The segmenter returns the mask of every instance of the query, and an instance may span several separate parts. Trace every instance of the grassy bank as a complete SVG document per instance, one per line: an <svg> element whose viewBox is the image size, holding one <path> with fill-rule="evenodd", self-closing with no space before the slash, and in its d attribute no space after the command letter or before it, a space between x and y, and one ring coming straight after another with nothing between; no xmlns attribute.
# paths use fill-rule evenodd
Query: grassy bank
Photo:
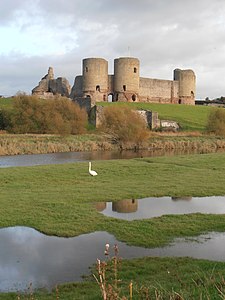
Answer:
<svg viewBox="0 0 225 300"><path fill-rule="evenodd" d="M120 150L119 145L112 144L110 139L106 135L98 133L65 136L55 135L26 134L24 135L8 134L0 134L0 155L34 154L45 153L80 151L101 151ZM143 144L141 148L144 150L155 151L180 151L201 153L215 152L216 150L225 149L225 138L221 138L213 136L207 136L190 132L185 134L183 133L176 134L170 133L165 134L161 133L152 133L148 141Z"/></svg>
<svg viewBox="0 0 225 300"><path fill-rule="evenodd" d="M105 102L101 102L96 104L105 106L112 105L117 105L121 106L126 105L139 109L151 110L158 113L160 119L177 121L180 125L183 131L205 131L209 113L212 109L212 107L206 106L199 106L183 105L167 104L145 103L133 103L115 102L111 103Z"/></svg>
<svg viewBox="0 0 225 300"><path fill-rule="evenodd" d="M224 164L225 154L206 154L172 157L161 157L125 160L103 161L93 161L93 167L98 173L98 177L91 177L88 173L88 164L84 163L44 166L11 168L1 169L0 176L1 183L0 198L0 227L21 225L33 227L47 234L62 236L74 236L84 233L102 230L114 234L116 238L129 244L150 247L160 246L169 243L175 237L191 236L210 231L225 231L225 215L206 215L202 214L180 215L169 215L146 220L126 221L106 217L96 211L93 203L103 201L116 201L121 199L138 198L153 196L191 196L224 195L225 191ZM210 295L211 299L219 299L217 286L223 285L224 263L216 263L198 260L161 258L144 258L121 263L121 274L122 282L126 287L131 279L139 285L134 288L138 291L142 285L146 285L164 292L166 296L164 299L169 299L169 294L172 290L184 295L188 299L200 299L201 292ZM100 293L94 281L61 286L59 290L60 299L100 299ZM55 295L44 292L37 295L37 299L57 299ZM0 299L15 299L16 294L0 294Z"/></svg>

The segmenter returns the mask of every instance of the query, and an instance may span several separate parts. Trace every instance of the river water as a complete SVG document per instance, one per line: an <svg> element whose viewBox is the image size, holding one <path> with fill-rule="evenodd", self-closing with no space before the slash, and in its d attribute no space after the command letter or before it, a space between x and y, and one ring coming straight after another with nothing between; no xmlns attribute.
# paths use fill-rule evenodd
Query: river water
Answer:
<svg viewBox="0 0 225 300"><path fill-rule="evenodd" d="M0 156L0 168L12 167L25 166L46 165L51 164L59 164L79 162L83 161L100 160L123 159L139 158L143 157L164 156L182 155L193 154L201 154L201 152L194 150L187 151L177 150L178 151L172 150L171 151L165 150L160 150L150 151L147 150L143 151L120 151L103 151L81 152L64 152L60 153L38 154L30 154L6 156Z"/></svg>

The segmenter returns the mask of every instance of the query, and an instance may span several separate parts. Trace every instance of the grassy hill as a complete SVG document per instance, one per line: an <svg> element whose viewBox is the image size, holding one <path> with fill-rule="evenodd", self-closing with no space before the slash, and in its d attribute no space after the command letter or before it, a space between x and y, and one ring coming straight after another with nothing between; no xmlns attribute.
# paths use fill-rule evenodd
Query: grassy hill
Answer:
<svg viewBox="0 0 225 300"><path fill-rule="evenodd" d="M160 119L164 119L177 121L181 125L182 130L187 131L204 131L206 127L209 112L212 110L212 107L204 106L195 106L183 105L167 104L145 103L132 103L116 102L112 103L104 102L100 102L96 104L99 105L105 106L112 105L128 105L137 109L141 109L150 110L158 112Z"/></svg>
<svg viewBox="0 0 225 300"><path fill-rule="evenodd" d="M203 131L205 130L209 113L213 108L208 106L195 106L183 105L167 104L145 103L132 103L116 102L112 103L106 102L98 102L97 105L105 106L114 105L122 106L127 105L132 107L136 109L140 109L151 110L159 113L159 119L164 119L177 121L181 127L183 131ZM10 108L12 104L13 98L0 98L0 108Z"/></svg>

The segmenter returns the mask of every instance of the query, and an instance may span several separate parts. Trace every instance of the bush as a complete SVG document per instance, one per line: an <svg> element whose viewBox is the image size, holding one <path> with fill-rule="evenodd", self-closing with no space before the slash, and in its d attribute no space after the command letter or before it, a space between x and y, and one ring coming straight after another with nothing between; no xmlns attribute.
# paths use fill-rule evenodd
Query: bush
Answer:
<svg viewBox="0 0 225 300"><path fill-rule="evenodd" d="M225 136L225 109L221 108L216 108L211 111L208 118L207 131L215 134L221 136Z"/></svg>
<svg viewBox="0 0 225 300"><path fill-rule="evenodd" d="M8 126L7 130L14 133L35 133L66 134L77 134L84 133L86 129L87 123L87 115L86 111L82 110L79 106L70 100L66 98L61 97L47 100L41 99L34 96L28 96L21 94L14 98L12 112L10 116L10 126Z"/></svg>
<svg viewBox="0 0 225 300"><path fill-rule="evenodd" d="M133 110L128 107L108 106L110 107L105 107L103 113L104 113L101 128L104 132L110 135L114 142L119 144L121 148L133 147L138 148L148 138L149 134L146 124L139 114Z"/></svg>

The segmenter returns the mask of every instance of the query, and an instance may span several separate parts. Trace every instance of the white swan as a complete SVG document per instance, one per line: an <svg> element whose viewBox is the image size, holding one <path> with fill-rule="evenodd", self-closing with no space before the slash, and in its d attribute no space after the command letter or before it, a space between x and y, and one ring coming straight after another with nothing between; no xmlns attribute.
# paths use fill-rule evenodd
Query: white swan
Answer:
<svg viewBox="0 0 225 300"><path fill-rule="evenodd" d="M91 162L89 162L89 174L93 176L94 176L98 175L96 171L92 170L91 169Z"/></svg>

